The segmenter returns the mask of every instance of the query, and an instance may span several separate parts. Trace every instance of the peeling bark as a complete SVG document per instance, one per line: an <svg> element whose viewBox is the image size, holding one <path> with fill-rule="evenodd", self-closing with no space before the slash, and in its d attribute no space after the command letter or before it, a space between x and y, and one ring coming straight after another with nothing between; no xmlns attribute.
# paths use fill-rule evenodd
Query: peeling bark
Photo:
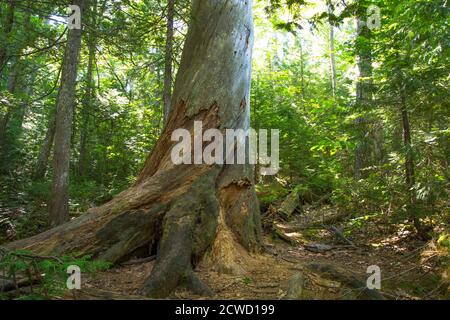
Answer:
<svg viewBox="0 0 450 320"><path fill-rule="evenodd" d="M254 188L253 169L250 165L173 165L169 153L175 144L170 138L173 130L181 127L193 132L194 121L203 121L203 129L216 128L222 131L228 129L249 128L249 95L253 31L251 1L232 0L228 1L194 1L192 18L173 94L174 109L161 136L134 185L103 206L91 209L87 214L37 236L10 244L9 249L25 248L40 253L55 254L70 253L78 255L92 254L97 258L113 262L120 262L142 247L157 243L157 256L154 268L140 292L154 298L166 297L180 286L201 294L210 294L209 289L194 275L193 270L200 263L223 272L244 273L247 259L251 259L251 252L259 252L261 245L261 227L258 204Z"/></svg>

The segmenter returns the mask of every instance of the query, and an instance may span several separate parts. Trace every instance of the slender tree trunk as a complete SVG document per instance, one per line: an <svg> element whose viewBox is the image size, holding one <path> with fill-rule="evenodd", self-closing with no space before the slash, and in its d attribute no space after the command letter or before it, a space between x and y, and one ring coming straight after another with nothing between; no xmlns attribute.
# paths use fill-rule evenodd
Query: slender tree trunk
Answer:
<svg viewBox="0 0 450 320"><path fill-rule="evenodd" d="M372 81L372 74L373 70L372 63L372 56L371 52L372 48L370 41L370 30L364 26L362 21L358 18L356 24L357 39L356 42L356 55L358 75L357 83L356 88L356 97L358 105L365 104L370 104L373 98Z"/></svg>
<svg viewBox="0 0 450 320"><path fill-rule="evenodd" d="M199 263L214 270L244 275L247 262L251 261L250 251L259 251L261 246L261 229L258 203L255 193L253 167L249 165L208 165L204 164L176 165L171 161L171 152L176 143L171 140L173 131L182 127L193 133L194 121L202 121L203 129L217 129L224 133L226 129L249 128L249 93L251 73L251 56L253 40L252 1L231 0L218 2L196 0L193 4L191 21L174 89L173 100L174 109L161 136L134 185L103 206L91 210L88 214L39 235L10 244L9 249L26 248L41 253L61 254L71 252L80 255L89 253L98 258L113 262L121 261L140 248L148 248L150 244L158 248L156 263L141 292L152 297L167 297L177 286L184 286L197 293L205 294L209 291L194 274L193 270Z"/></svg>
<svg viewBox="0 0 450 320"><path fill-rule="evenodd" d="M16 58L11 69L12 69L9 75L7 85L7 91L10 95L14 95L17 87L19 74L19 62ZM0 145L3 145L8 124L10 119L13 112L13 108L14 100L7 108L6 112L2 118L0 118Z"/></svg>
<svg viewBox="0 0 450 320"><path fill-rule="evenodd" d="M91 32L88 36L88 49L89 53L86 77L86 91L82 107L82 124L80 130L80 143L78 167L79 176L83 177L86 173L88 156L88 150L87 145L89 130L90 118L90 114L92 110L92 104L95 94L95 87L93 81L93 72L95 59L96 43L95 35ZM93 9L91 13L91 25L95 30L97 13L97 1L94 0L93 5Z"/></svg>
<svg viewBox="0 0 450 320"><path fill-rule="evenodd" d="M12 1L7 1L7 7L5 15L5 21L1 21L5 24L3 25L4 30L3 34L0 34L0 44L1 42L0 49L0 81L2 78L3 74L8 58L8 53L7 49L8 49L9 36L12 30L14 24L15 14L15 9L14 5Z"/></svg>
<svg viewBox="0 0 450 320"><path fill-rule="evenodd" d="M358 75L356 86L356 107L363 113L367 112L371 104L373 96L372 91L372 61L370 39L370 30L364 26L359 17L356 20L356 30L357 34L356 41L356 56ZM357 180L363 178L362 169L372 164L368 160L369 157L367 135L368 128L367 119L363 116L356 118L357 141L355 151L354 175Z"/></svg>
<svg viewBox="0 0 450 320"><path fill-rule="evenodd" d="M47 171L48 163L51 152L53 145L54 138L56 126L56 108L51 113L48 123L45 137L41 145L37 160L33 174L32 179L35 181L43 180ZM62 67L62 65L55 81L59 82ZM57 96L57 102L59 99ZM59 90L58 95L59 97Z"/></svg>
<svg viewBox="0 0 450 320"><path fill-rule="evenodd" d="M173 47L174 25L175 0L168 0L167 13L167 27L166 34L165 57L164 84L163 92L164 108L164 124L166 124L168 120L171 109L172 80L172 76L173 56Z"/></svg>
<svg viewBox="0 0 450 320"><path fill-rule="evenodd" d="M412 146L412 142L410 124L407 104L406 95L406 89L404 86L400 91L401 104L400 108L402 121L403 133L403 142L405 150L405 182L409 198L408 213L409 217L413 222L418 235L424 239L427 239L428 237L422 223L417 215L417 210L416 206L417 202L415 190L414 191L415 183L415 167Z"/></svg>
<svg viewBox="0 0 450 320"><path fill-rule="evenodd" d="M15 141L19 134L20 129L17 126L17 121L20 121L20 127L23 119L20 119L22 112L26 106L26 102L20 102L16 95L19 92L23 94L30 94L32 88L23 85L20 79L23 75L23 70L26 66L26 61L21 59L16 54L21 53L25 45L23 45L14 51L9 50L8 54L14 54L10 60L10 65L7 86L6 90L14 99L10 105L8 106L6 114L0 118L0 145L2 149L2 156L3 160L7 159L14 146L13 141ZM30 14L26 13L23 20L23 30L27 40L30 27ZM3 169L10 167L12 163L7 163L3 162ZM12 130L12 135L7 133ZM13 125L13 129L9 128ZM35 75L32 75L33 80Z"/></svg>
<svg viewBox="0 0 450 320"><path fill-rule="evenodd" d="M356 179L360 179L367 176L367 172L362 169L379 165L383 160L383 136L382 125L373 117L368 116L373 109L373 77L372 54L371 31L366 27L364 22L357 16L356 23L356 33L357 31L355 50L356 48L356 56L358 75L356 86L356 107L358 112L363 114L356 119L357 142L355 152L355 159L354 174Z"/></svg>
<svg viewBox="0 0 450 320"><path fill-rule="evenodd" d="M336 90L337 86L336 73L335 51L335 45L334 26L330 18L329 25L329 39L330 69L330 73L331 87L333 99L337 98L336 97ZM328 0L327 3L328 10L328 14L331 15L333 14L333 7L332 2Z"/></svg>
<svg viewBox="0 0 450 320"><path fill-rule="evenodd" d="M77 70L79 54L81 47L82 29L70 29L68 33L67 43L63 63L61 82L56 109L56 122L54 142L53 172L52 197L50 204L50 221L51 225L57 225L61 224L69 219L68 195L69 179L70 151L70 146L72 131L73 113L75 101L75 97ZM78 0L73 3L79 6L83 14L87 0Z"/></svg>
<svg viewBox="0 0 450 320"><path fill-rule="evenodd" d="M32 179L35 181L43 180L47 171L48 163L52 148L54 139L56 124L56 112L53 112L49 121L45 137L41 145Z"/></svg>
<svg viewBox="0 0 450 320"><path fill-rule="evenodd" d="M6 173L10 172L18 166L22 166L24 164L20 157L23 155L23 144L21 140L23 129L23 123L31 98L33 91L33 85L36 77L36 73L32 73L28 78L28 81L20 86L20 91L23 97L15 101L15 105L11 113L11 117L4 137L4 143L1 147L0 156L3 162L1 165L2 171Z"/></svg>
<svg viewBox="0 0 450 320"><path fill-rule="evenodd" d="M7 105L7 110L3 117L0 118L0 172L4 173L8 172L10 166L9 159L9 146L7 134L9 124L15 108L17 101L13 100ZM16 60L13 65L10 73L8 79L7 87L7 91L13 98L18 86L18 61Z"/></svg>
<svg viewBox="0 0 450 320"><path fill-rule="evenodd" d="M305 99L305 63L303 46L301 36L300 34L298 38L295 39L300 50L300 84L302 89L301 90L301 95L302 99Z"/></svg>
<svg viewBox="0 0 450 320"><path fill-rule="evenodd" d="M415 184L415 173L413 156L411 148L411 135L409 119L406 102L406 97L402 92L401 97L401 111L403 130L403 140L406 153L405 166L405 178L406 184L409 190L413 188Z"/></svg>

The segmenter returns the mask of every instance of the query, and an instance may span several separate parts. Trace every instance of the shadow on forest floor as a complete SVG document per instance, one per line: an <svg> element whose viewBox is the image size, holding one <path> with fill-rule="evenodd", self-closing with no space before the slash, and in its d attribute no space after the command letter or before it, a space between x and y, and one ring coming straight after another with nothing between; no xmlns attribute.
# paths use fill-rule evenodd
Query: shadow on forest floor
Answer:
<svg viewBox="0 0 450 320"><path fill-rule="evenodd" d="M278 231L266 230L264 237L266 252L252 257L247 265L246 273L238 276L219 274L201 266L197 268L196 273L215 293L213 297L194 296L188 291L177 291L169 298L184 299L286 299L295 276L302 276L302 294L296 299L375 299L378 295L373 295L366 290L367 267L375 265L381 268L381 292L385 299L448 299L448 283L444 283L439 266L445 257L429 244L416 239L409 233L405 231L391 235L381 232L353 234L351 240L354 245L350 245L334 233L319 227L301 230L300 226L304 220L304 214L293 216L290 222L275 222L279 227ZM91 277L86 281L84 289L72 298L107 299L139 299L137 292L153 268L154 261L126 266L119 266ZM305 211L309 215L323 215L323 211L330 211L334 209L324 205L323 207ZM284 236L280 236L280 230L285 230Z"/></svg>

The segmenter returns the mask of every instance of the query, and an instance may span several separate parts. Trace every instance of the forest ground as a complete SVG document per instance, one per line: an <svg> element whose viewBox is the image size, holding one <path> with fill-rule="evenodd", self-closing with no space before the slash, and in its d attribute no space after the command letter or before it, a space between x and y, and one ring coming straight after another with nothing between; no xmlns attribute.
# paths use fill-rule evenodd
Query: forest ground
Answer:
<svg viewBox="0 0 450 320"><path fill-rule="evenodd" d="M355 246L346 245L332 233L318 229L308 229L298 232L286 234L295 240L288 243L272 232L266 230L264 237L266 252L250 259L246 274L238 276L220 274L199 266L195 272L215 293L212 297L195 296L186 291L177 291L169 298L180 299L284 299L288 291L290 278L297 273L301 273L305 279L302 299L368 299L362 295L368 274L366 272L368 266L377 265L381 268L382 284L381 292L386 299L404 300L417 299L448 299L448 284L442 281L439 265L440 253L428 243L415 238L413 234L405 230L393 233L374 224L374 230L365 229L351 236ZM153 268L154 261L150 262L124 265L88 277L84 285L84 289L74 295L68 295L64 298L115 299L143 299L136 294ZM291 221L278 224L287 230L298 226L304 215L321 215L334 209L328 205L310 210L306 209L303 214L294 216ZM307 250L304 245L318 243L332 246L334 248L326 252L318 253ZM314 265L332 266L333 275L320 273L309 267ZM358 280L363 286L347 283L349 278Z"/></svg>

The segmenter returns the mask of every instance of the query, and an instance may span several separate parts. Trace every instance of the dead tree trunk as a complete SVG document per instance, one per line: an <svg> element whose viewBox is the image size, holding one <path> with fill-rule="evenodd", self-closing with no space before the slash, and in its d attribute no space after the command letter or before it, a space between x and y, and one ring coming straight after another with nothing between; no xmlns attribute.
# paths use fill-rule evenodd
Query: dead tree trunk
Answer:
<svg viewBox="0 0 450 320"><path fill-rule="evenodd" d="M70 252L79 255L89 253L98 258L113 262L124 259L136 250L154 244L158 247L156 265L141 291L152 297L167 297L177 286L186 286L194 291L204 293L208 291L193 274L192 270L199 262L221 272L241 273L245 271L245 264L250 258L249 252L258 252L261 245L261 229L258 204L254 188L253 169L250 165L193 165L175 165L171 160L171 150L176 143L170 140L174 129L183 128L193 132L194 121L202 121L204 130L213 128L221 130L249 127L249 91L251 71L251 57L253 37L252 11L252 1L230 0L226 1L194 1L191 21L176 82L172 101L174 109L161 136L134 185L103 206L92 209L85 215L68 223L33 237L10 244L9 249L25 248L41 253L61 254Z"/></svg>

